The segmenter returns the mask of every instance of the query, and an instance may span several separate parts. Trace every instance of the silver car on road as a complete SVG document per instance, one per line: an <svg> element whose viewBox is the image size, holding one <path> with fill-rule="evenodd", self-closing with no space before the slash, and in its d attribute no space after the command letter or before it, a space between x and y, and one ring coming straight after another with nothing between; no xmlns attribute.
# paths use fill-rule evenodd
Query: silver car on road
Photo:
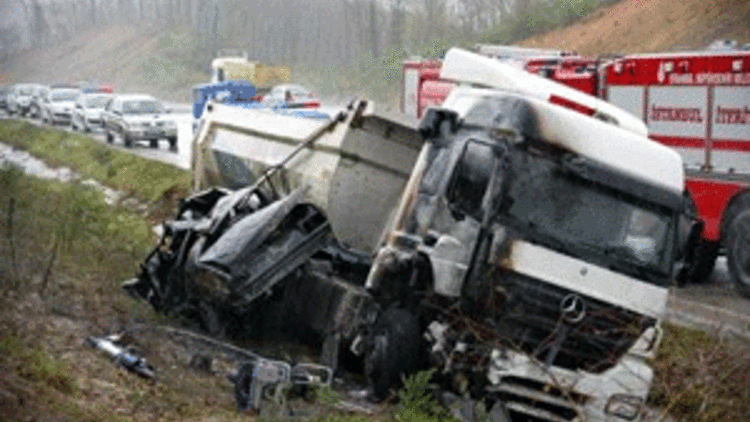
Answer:
<svg viewBox="0 0 750 422"><path fill-rule="evenodd" d="M82 94L76 102L72 113L71 126L72 130L81 130L85 132L89 132L94 128L102 128L102 115L106 105L115 96L112 94L98 93Z"/></svg>
<svg viewBox="0 0 750 422"><path fill-rule="evenodd" d="M150 148L157 148L159 139L165 139L169 142L170 150L177 151L177 124L169 114L170 110L166 109L161 102L152 96L139 94L137 95L121 95L116 97L108 103L102 115L103 123L108 143L113 143L116 137L121 137L125 146L130 147L137 141L149 141Z"/></svg>
<svg viewBox="0 0 750 422"><path fill-rule="evenodd" d="M52 88L43 99L41 111L41 116L44 123L69 125L75 104L78 98L82 93L80 89L64 88Z"/></svg>

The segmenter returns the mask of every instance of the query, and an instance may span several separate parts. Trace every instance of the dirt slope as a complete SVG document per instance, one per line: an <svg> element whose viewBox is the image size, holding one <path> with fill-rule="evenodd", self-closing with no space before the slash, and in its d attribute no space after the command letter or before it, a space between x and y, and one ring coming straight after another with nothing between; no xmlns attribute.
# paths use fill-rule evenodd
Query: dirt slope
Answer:
<svg viewBox="0 0 750 422"><path fill-rule="evenodd" d="M205 82L210 76L186 64L190 53L187 37L177 32L123 25L87 31L57 46L29 50L14 58L6 78L10 81L35 81L46 83L65 81L73 82L85 80L112 83L118 91L145 91L169 100L188 101L189 87L196 83Z"/></svg>
<svg viewBox="0 0 750 422"><path fill-rule="evenodd" d="M741 43L750 43L750 0L625 0L614 5L601 9L584 19L573 25L528 39L522 45L528 46L574 50L582 54L656 52L661 51L703 48L716 39L735 39Z"/></svg>

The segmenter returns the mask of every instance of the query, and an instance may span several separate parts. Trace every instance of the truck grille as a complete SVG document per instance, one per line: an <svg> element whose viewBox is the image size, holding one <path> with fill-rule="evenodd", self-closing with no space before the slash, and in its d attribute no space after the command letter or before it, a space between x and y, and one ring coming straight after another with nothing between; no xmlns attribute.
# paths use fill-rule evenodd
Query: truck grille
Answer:
<svg viewBox="0 0 750 422"><path fill-rule="evenodd" d="M496 394L498 399L503 401L513 420L563 422L569 422L575 420L579 415L578 408L586 403L589 397L573 392L565 392L557 388L532 380L514 377L504 377L499 384L487 388L488 392Z"/></svg>
<svg viewBox="0 0 750 422"><path fill-rule="evenodd" d="M570 290L515 273L504 273L498 283L503 296L497 302L500 314L495 320L496 330L515 347L543 362L550 360L553 365L574 370L582 369L594 373L600 373L613 366L647 328L656 324L654 319ZM561 302L572 295L577 295L585 308L585 314L579 322L564 322L561 312ZM557 338L560 347L554 346Z"/></svg>
<svg viewBox="0 0 750 422"><path fill-rule="evenodd" d="M71 118L71 114L69 113L56 113L54 114L56 118L66 119L70 119Z"/></svg>

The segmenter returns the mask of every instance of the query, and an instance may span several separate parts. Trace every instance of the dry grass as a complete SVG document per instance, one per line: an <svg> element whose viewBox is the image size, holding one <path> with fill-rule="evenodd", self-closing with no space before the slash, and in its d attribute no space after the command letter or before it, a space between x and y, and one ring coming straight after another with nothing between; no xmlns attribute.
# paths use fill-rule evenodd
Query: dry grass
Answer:
<svg viewBox="0 0 750 422"><path fill-rule="evenodd" d="M687 422L725 422L745 420L750 413L750 345L739 340L722 339L707 333L691 329L667 326L665 338L659 350L655 365L655 382L652 390L651 399L653 403L673 415Z"/></svg>

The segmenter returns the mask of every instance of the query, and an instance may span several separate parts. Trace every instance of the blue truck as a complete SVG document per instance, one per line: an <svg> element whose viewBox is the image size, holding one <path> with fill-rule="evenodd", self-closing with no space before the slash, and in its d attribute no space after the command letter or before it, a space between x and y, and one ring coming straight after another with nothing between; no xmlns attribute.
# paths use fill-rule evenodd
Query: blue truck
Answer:
<svg viewBox="0 0 750 422"><path fill-rule="evenodd" d="M261 102L262 98L257 92L255 88L250 82L238 80L231 80L221 82L195 85L193 88L193 104L192 113L194 118L193 131L195 133L206 106L210 100L216 100L226 105L238 106L245 108L266 108L287 114L297 115L301 117L316 118L329 118L329 115L315 110L303 109L290 109L283 103L276 103L272 105L265 105Z"/></svg>

